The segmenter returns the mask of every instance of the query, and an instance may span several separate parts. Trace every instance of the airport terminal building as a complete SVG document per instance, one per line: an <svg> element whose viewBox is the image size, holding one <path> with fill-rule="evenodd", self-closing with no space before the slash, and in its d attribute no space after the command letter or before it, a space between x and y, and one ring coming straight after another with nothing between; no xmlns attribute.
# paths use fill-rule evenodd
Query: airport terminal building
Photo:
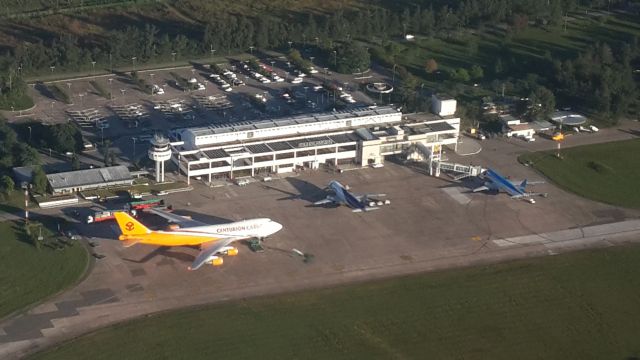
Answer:
<svg viewBox="0 0 640 360"><path fill-rule="evenodd" d="M172 160L187 177L188 183L194 178L206 180L264 175L291 172L301 168L317 169L320 165L337 166L365 166L383 163L385 156L401 153L418 142L429 147L445 145L456 146L460 127L460 119L453 116L441 116L429 114L418 114L404 115L393 106L380 107L368 107L348 111L313 114L251 122L242 122L176 130L171 133Z"/></svg>

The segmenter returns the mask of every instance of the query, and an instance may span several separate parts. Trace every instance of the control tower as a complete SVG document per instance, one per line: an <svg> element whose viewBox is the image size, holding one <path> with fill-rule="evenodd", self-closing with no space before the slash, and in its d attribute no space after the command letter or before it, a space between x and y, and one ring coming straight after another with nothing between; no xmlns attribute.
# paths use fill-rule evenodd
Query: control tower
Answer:
<svg viewBox="0 0 640 360"><path fill-rule="evenodd" d="M157 134L150 140L151 146L148 151L148 155L151 160L155 161L156 165L156 182L164 182L164 163L171 158L171 153L170 144L169 140L160 134Z"/></svg>

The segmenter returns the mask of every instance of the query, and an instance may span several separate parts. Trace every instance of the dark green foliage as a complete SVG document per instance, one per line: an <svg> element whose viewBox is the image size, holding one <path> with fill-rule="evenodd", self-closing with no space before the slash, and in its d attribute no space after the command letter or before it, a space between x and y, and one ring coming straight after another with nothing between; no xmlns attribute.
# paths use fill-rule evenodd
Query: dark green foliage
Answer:
<svg viewBox="0 0 640 360"><path fill-rule="evenodd" d="M46 177L46 174L40 165L34 168L33 173L32 183L33 187L33 191L40 194L45 194L47 190L48 185L48 181Z"/></svg>
<svg viewBox="0 0 640 360"><path fill-rule="evenodd" d="M14 189L15 188L15 184L13 180L10 176L6 175L2 175L0 178L0 191L6 194L7 194L11 193Z"/></svg>
<svg viewBox="0 0 640 360"><path fill-rule="evenodd" d="M104 89L104 87L96 81L90 81L90 83L94 88L98 94L104 98L109 99L110 99L110 93Z"/></svg>
<svg viewBox="0 0 640 360"><path fill-rule="evenodd" d="M9 126L5 119L0 117L0 172L7 173L14 167L39 164L39 157L35 149L27 145L25 141L20 141L14 129Z"/></svg>
<svg viewBox="0 0 640 360"><path fill-rule="evenodd" d="M21 43L0 57L0 76L4 79L10 74L31 75L52 73L50 67L55 66L55 73L90 70L93 60L103 69L115 66L131 67L135 64L164 63L169 61L208 56L213 49L219 56L248 51L250 46L262 49L286 48L291 41L299 48L320 47L325 53L324 62L342 72L353 72L368 67L368 56L359 46L342 48L347 43L366 43L374 57L385 66L401 63L415 75L424 76L426 60L433 58L458 82L480 81L488 74L503 81L521 78L528 73L541 74L537 84L552 90L562 103L577 104L579 109L615 121L638 107L637 87L630 72L638 61L638 40L626 37L627 31L600 36L599 40L610 45L593 46L581 59L574 59L575 53L592 40L583 34L567 39L571 46L558 46L547 38L570 37L561 34L565 15L578 17L578 2L573 0L536 1L532 0L504 1L500 0L432 1L415 4L404 1L386 1L375 3L354 2L329 11L319 3L313 14L297 15L295 11L277 2L261 1L223 5L218 1L206 2L195 0L168 0L168 4L180 10L185 19L185 28L166 26L162 21L112 29L98 37L79 37L69 34L53 35L31 43ZM419 61L419 70L405 60L421 52L421 45L398 46L403 35L409 32L439 43ZM8 4L11 12L33 9L56 10L50 2L34 0ZM580 6L596 9L626 5L623 0L586 0L579 2ZM426 79L457 92L463 91L463 85L447 83L430 69ZM617 15L597 17L592 26L604 30L615 27L602 27ZM461 46L454 54L470 60L459 60L440 50L456 43ZM117 0L86 0L86 5L119 3ZM78 8L83 2L65 2L62 8ZM517 95L527 97L534 86ZM19 103L24 97L17 96L8 102ZM1 99L0 107L11 105ZM139 86L146 93L148 86ZM7 81L3 80L2 88L6 88ZM582 18L571 22L584 22Z"/></svg>
<svg viewBox="0 0 640 360"><path fill-rule="evenodd" d="M355 42L346 42L340 44L330 55L330 60L335 70L341 73L347 73L362 72L368 70L371 64L368 50L360 44Z"/></svg>
<svg viewBox="0 0 640 360"><path fill-rule="evenodd" d="M55 99L66 104L71 104L71 100L69 96L65 90L57 84L54 84L46 86L51 93Z"/></svg>
<svg viewBox="0 0 640 360"><path fill-rule="evenodd" d="M77 155L78 154L73 154L71 161L72 170L76 170L80 169L80 164L79 159Z"/></svg>
<svg viewBox="0 0 640 360"><path fill-rule="evenodd" d="M27 93L27 86L22 77L22 72L16 70L13 63L8 59L0 57L0 109L9 110L21 110L30 108L33 106L33 102Z"/></svg>
<svg viewBox="0 0 640 360"><path fill-rule="evenodd" d="M557 91L573 103L578 104L605 118L609 118L613 124L621 117L626 115L632 104L637 101L638 88L634 81L633 70L630 64L630 57L640 57L640 49L632 47L629 43L622 45L619 57L614 57L611 47L607 44L601 43L588 49L574 60L556 61L554 65L555 74L552 79L557 87Z"/></svg>
<svg viewBox="0 0 640 360"><path fill-rule="evenodd" d="M288 56L289 61L297 68L305 72L307 72L311 66L310 62L302 58L302 57L299 51L295 49L293 49L289 51Z"/></svg>
<svg viewBox="0 0 640 360"><path fill-rule="evenodd" d="M51 125L45 125L39 122L29 122L17 125L18 132L26 138L30 137L29 142L42 149L51 149L57 152L62 153L70 152L79 153L83 148L83 144L82 135L79 129L75 124L70 122L61 124Z"/></svg>

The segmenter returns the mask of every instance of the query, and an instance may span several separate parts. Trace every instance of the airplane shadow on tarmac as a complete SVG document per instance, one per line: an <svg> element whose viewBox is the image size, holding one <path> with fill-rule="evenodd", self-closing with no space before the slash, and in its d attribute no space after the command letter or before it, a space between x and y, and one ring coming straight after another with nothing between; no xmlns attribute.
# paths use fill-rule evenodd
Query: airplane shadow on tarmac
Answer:
<svg viewBox="0 0 640 360"><path fill-rule="evenodd" d="M123 260L128 262L141 264L149 262L157 256L161 256L171 258L183 262L189 263L194 262L195 256L180 251L181 247L158 247L151 251L140 259L139 260L128 258L123 258ZM145 245L139 245L142 246L147 246Z"/></svg>
<svg viewBox="0 0 640 360"><path fill-rule="evenodd" d="M273 186L263 185L264 188L274 190L289 196L277 199L278 200L295 200L299 199L309 203L306 207L319 207L312 204L315 202L324 199L328 193L325 189L321 188L314 184L294 177L290 177L285 179L295 188L297 192L292 192Z"/></svg>
<svg viewBox="0 0 640 360"><path fill-rule="evenodd" d="M234 221L227 218L212 215L199 213L188 210L180 209L176 209L172 212L177 215L189 217L194 220L200 221L206 224L211 225L216 225L232 222Z"/></svg>
<svg viewBox="0 0 640 360"><path fill-rule="evenodd" d="M477 177L468 177L463 179L457 180L453 180L443 179L441 180L445 181L449 183L440 187L441 189L448 188L460 188L464 189L463 193L473 193L473 190L484 185L484 181ZM486 190L481 193L492 195L498 194L498 191Z"/></svg>

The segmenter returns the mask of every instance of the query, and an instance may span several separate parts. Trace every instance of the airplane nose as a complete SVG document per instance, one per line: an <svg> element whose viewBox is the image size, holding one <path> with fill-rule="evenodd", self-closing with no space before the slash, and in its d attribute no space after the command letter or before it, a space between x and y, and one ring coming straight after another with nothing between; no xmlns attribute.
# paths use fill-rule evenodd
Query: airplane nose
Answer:
<svg viewBox="0 0 640 360"><path fill-rule="evenodd" d="M273 220L271 225L273 230L272 234L273 233L275 233L279 231L283 228L283 225L277 222L274 221Z"/></svg>

